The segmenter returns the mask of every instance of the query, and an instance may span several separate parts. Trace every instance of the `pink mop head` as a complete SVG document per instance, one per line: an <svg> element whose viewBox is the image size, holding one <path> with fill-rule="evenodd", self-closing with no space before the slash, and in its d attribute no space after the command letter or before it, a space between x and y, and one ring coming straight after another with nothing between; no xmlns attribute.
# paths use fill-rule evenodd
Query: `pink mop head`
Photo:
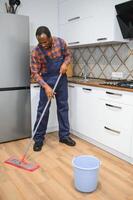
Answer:
<svg viewBox="0 0 133 200"><path fill-rule="evenodd" d="M16 167L19 168L32 172L41 167L40 166L39 164L35 164L29 163L25 161L19 160L19 159L15 157L12 157L10 158L3 163L5 163Z"/></svg>

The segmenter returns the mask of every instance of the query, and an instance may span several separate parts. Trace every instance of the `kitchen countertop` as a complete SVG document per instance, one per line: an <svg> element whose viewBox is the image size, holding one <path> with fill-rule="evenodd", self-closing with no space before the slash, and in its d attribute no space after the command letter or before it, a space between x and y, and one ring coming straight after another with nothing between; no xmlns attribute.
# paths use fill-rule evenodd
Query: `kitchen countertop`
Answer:
<svg viewBox="0 0 133 200"><path fill-rule="evenodd" d="M105 88L118 90L130 92L133 92L133 89L129 88L121 87L117 86L103 85L102 84L107 81L109 80L101 79L93 78L89 78L85 81L83 78L77 77L70 77L72 78L68 78L69 83L82 84L82 85L91 86Z"/></svg>
<svg viewBox="0 0 133 200"><path fill-rule="evenodd" d="M107 81L108 81L110 80L103 79L93 78L89 78L85 81L83 78L79 77L69 77L68 79L69 83L81 84L82 85L91 86L103 88L113 89L118 90L130 92L133 92L133 89L121 87L116 86L104 85L101 84ZM36 82L32 80L31 83L31 84L35 84Z"/></svg>

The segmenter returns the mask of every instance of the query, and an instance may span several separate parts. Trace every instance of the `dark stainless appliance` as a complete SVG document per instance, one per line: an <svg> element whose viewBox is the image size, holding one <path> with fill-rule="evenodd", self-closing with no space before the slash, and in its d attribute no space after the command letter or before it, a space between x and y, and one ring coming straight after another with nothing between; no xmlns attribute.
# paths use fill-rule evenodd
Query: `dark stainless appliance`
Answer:
<svg viewBox="0 0 133 200"><path fill-rule="evenodd" d="M103 83L100 84L102 85L115 86L120 87L129 88L133 89L133 80L129 81L128 81L124 80L126 81L107 81Z"/></svg>
<svg viewBox="0 0 133 200"><path fill-rule="evenodd" d="M115 6L117 13L117 19L123 36L123 38L133 38L133 0L129 1L127 1L123 3L119 4Z"/></svg>
<svg viewBox="0 0 133 200"><path fill-rule="evenodd" d="M29 62L29 18L26 16L10 14L0 14L0 25L1 29L0 36L0 143L3 142L19 139L23 138L30 137L31 133L31 122L30 117L31 119L30 108L30 85Z"/></svg>

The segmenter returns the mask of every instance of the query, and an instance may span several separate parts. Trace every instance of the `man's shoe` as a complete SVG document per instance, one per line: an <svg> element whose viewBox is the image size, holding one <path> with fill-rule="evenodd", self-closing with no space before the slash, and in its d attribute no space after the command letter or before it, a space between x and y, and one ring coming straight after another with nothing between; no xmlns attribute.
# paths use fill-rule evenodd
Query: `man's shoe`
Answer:
<svg viewBox="0 0 133 200"><path fill-rule="evenodd" d="M68 137L62 139L60 139L59 142L64 143L69 146L75 146L76 144L76 143L72 138Z"/></svg>
<svg viewBox="0 0 133 200"><path fill-rule="evenodd" d="M43 144L44 143L41 143L35 142L33 148L34 151L41 151Z"/></svg>

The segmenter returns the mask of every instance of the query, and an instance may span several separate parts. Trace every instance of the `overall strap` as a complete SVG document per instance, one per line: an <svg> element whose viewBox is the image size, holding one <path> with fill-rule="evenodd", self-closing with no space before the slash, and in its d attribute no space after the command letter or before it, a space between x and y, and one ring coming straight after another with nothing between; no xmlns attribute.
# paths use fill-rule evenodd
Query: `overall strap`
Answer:
<svg viewBox="0 0 133 200"><path fill-rule="evenodd" d="M63 39L59 38L58 37L61 49L61 52L64 58L64 46L62 42L62 40Z"/></svg>

